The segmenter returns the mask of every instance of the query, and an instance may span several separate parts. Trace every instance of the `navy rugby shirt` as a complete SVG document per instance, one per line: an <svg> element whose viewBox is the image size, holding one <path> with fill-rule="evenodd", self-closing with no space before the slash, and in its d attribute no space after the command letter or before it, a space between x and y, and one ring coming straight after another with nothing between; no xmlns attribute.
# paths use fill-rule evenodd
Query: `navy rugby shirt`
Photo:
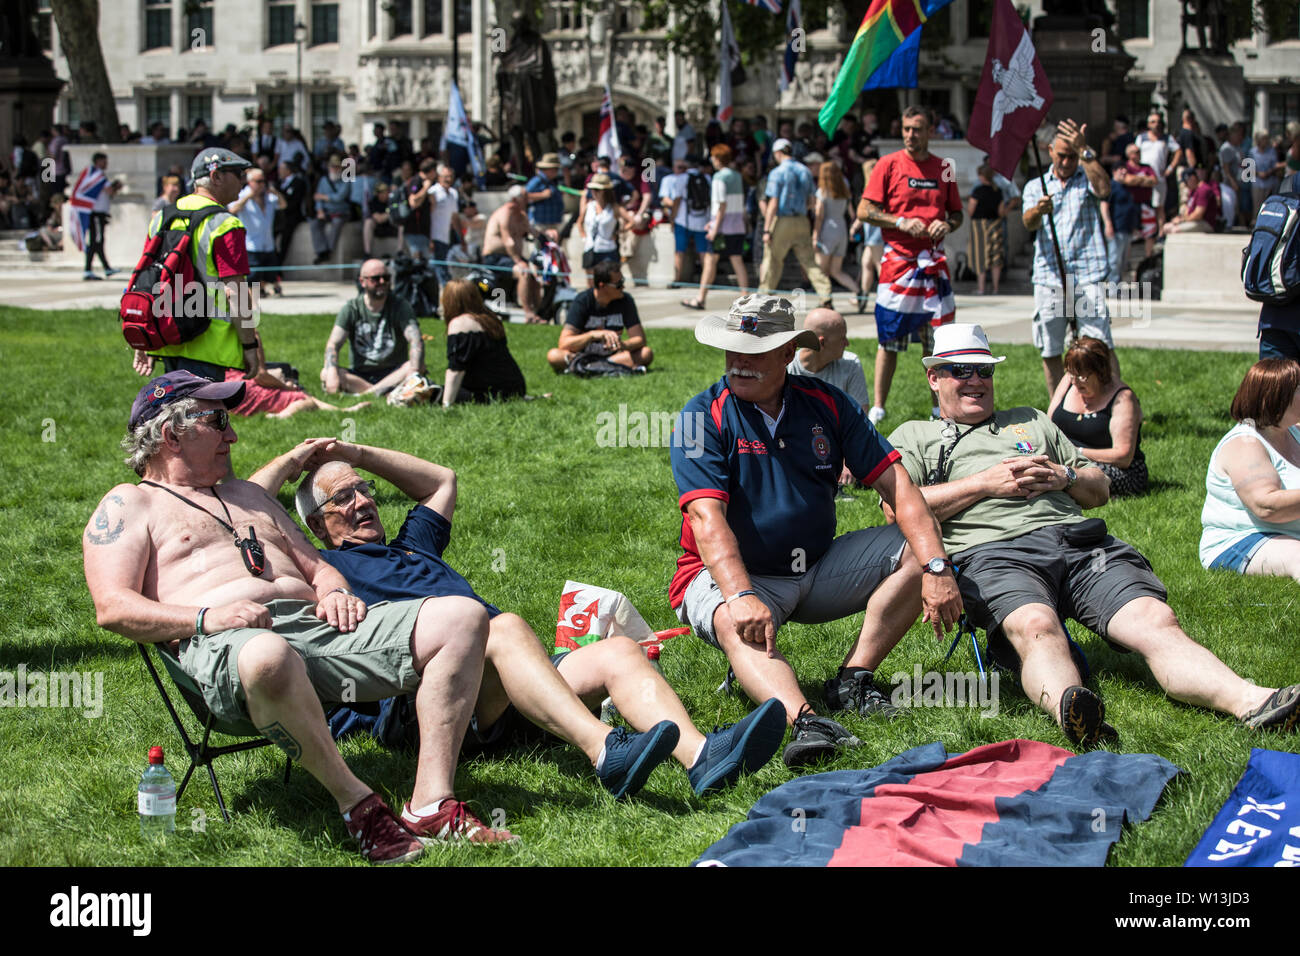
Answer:
<svg viewBox="0 0 1300 956"><path fill-rule="evenodd" d="M703 566L686 512L687 505L696 498L713 497L727 503L726 520L737 540L746 569L751 575L794 576L795 549L802 549L805 569L824 556L836 534L836 512L834 502L841 470L846 463L854 476L871 485L900 456L869 422L859 405L839 388L812 377L786 377L783 414L773 437L756 405L738 399L730 392L726 376L688 402L677 425L683 434L672 441L671 462L683 517L680 544L683 550L670 586L670 604L675 608L681 604L686 587Z"/></svg>
<svg viewBox="0 0 1300 956"><path fill-rule="evenodd" d="M355 594L368 604L428 597L463 596L473 598L485 606L491 619L502 612L476 594L466 580L440 557L450 541L451 524L443 515L418 503L410 509L399 534L389 543L343 543L337 550L321 550L321 557L345 576Z"/></svg>

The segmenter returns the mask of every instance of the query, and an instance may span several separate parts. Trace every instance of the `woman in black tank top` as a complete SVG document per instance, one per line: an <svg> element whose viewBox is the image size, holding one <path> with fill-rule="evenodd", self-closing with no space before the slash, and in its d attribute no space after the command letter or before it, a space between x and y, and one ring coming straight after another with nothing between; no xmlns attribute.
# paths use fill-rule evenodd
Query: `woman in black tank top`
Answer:
<svg viewBox="0 0 1300 956"><path fill-rule="evenodd" d="M1052 400L1049 411L1052 422L1111 479L1111 496L1137 495L1146 492L1149 483L1145 458L1140 447L1141 408L1134 393L1123 381L1112 377L1109 347L1099 340L1083 336L1067 351L1064 361L1066 372Z"/></svg>

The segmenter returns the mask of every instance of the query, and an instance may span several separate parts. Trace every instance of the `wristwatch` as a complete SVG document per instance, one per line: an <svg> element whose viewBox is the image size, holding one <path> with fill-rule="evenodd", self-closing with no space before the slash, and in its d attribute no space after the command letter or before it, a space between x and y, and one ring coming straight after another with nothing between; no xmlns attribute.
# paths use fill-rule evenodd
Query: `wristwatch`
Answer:
<svg viewBox="0 0 1300 956"><path fill-rule="evenodd" d="M935 557L924 563L923 569L924 573L939 575L943 573L945 569L953 567L953 562L947 558Z"/></svg>
<svg viewBox="0 0 1300 956"><path fill-rule="evenodd" d="M1069 490L1076 482L1077 478L1077 474L1072 467L1066 466L1065 471L1067 482L1064 490Z"/></svg>
<svg viewBox="0 0 1300 956"><path fill-rule="evenodd" d="M1090 148L1085 147L1081 154L1083 161L1088 162L1092 162L1096 157L1095 152Z"/></svg>

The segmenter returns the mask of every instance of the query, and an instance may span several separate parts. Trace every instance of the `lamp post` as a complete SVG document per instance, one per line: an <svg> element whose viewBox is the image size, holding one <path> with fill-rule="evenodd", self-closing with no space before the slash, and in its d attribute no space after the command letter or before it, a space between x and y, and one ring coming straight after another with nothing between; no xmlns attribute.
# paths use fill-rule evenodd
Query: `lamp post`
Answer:
<svg viewBox="0 0 1300 956"><path fill-rule="evenodd" d="M296 46L297 60L297 76L295 102L295 126L301 131L303 127L303 120L305 113L303 102L302 69L302 56L303 46L307 38L307 26L299 19L294 26L294 38Z"/></svg>

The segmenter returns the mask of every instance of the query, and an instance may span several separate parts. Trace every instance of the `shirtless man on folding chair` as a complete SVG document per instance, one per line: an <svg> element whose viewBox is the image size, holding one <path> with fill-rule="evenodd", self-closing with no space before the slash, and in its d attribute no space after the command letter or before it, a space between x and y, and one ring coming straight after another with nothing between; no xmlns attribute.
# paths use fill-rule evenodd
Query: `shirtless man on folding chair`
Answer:
<svg viewBox="0 0 1300 956"><path fill-rule="evenodd" d="M320 556L280 506L257 485L231 477L230 449L237 439L228 414L243 398L243 381L213 383L181 370L149 380L135 399L123 448L142 483L116 485L100 502L83 536L85 574L100 626L142 643L168 644L200 689L207 708L221 721L250 721L329 790L364 856L373 863L401 863L419 857L425 843L452 840L486 843L512 842L513 834L484 826L453 793L457 757L482 674L489 619L481 603L457 596L367 605L351 592L347 580ZM347 768L327 730L321 701L339 701L347 690L363 702L415 690L420 739L416 777L405 820L400 822L380 796Z"/></svg>

